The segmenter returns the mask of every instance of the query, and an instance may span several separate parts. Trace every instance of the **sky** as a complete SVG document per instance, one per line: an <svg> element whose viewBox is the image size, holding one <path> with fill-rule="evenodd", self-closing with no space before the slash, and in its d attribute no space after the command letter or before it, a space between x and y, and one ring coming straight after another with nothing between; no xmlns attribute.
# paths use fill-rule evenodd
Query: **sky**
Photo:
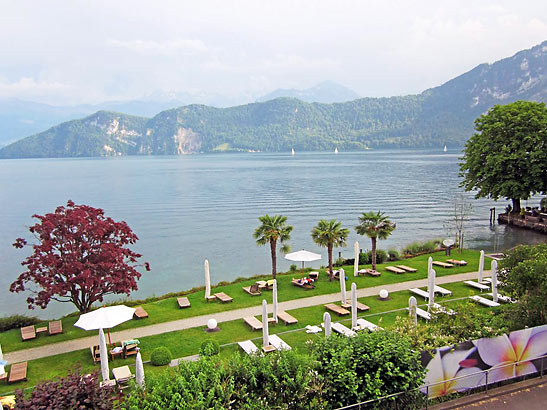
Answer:
<svg viewBox="0 0 547 410"><path fill-rule="evenodd" d="M118 0L114 1L0 0L0 98L13 98L63 105L144 98L172 93L217 94L250 101L277 88L307 88L326 80L337 82L366 97L375 97L414 94L443 83L485 62L490 63L547 40L547 1L491 1L487 0L431 1L357 1L341 0L287 1L283 0L165 1Z"/></svg>

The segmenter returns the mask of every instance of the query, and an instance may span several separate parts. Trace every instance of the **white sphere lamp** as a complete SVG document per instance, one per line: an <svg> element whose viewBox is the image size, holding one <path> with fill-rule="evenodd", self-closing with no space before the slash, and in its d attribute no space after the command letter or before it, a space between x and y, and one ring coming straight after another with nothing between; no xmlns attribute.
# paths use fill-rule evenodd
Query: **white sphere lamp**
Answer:
<svg viewBox="0 0 547 410"><path fill-rule="evenodd" d="M217 320L213 318L212 318L208 320L207 325L207 326L209 330L213 330L217 328Z"/></svg>
<svg viewBox="0 0 547 410"><path fill-rule="evenodd" d="M381 300L385 300L388 299L389 295L389 292L385 289L383 289L379 292L379 296Z"/></svg>

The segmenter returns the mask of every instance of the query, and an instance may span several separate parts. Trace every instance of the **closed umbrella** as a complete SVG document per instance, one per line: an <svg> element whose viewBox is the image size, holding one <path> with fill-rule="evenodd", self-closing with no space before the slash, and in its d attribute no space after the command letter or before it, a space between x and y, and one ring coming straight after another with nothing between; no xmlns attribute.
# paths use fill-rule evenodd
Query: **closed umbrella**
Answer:
<svg viewBox="0 0 547 410"><path fill-rule="evenodd" d="M417 325L417 301L415 297L413 296L412 295L409 299L409 315L414 325Z"/></svg>
<svg viewBox="0 0 547 410"><path fill-rule="evenodd" d="M492 294L493 300L494 302L498 302L498 294L497 287L498 283L497 278L497 261L493 260L491 264L492 276L491 280L492 290Z"/></svg>
<svg viewBox="0 0 547 410"><path fill-rule="evenodd" d="M351 288L351 305L352 325L352 329L355 329L357 326L357 297L356 292L357 288L355 283L352 283Z"/></svg>
<svg viewBox="0 0 547 410"><path fill-rule="evenodd" d="M142 359L140 352L138 352L136 356L135 370L135 374L136 384L141 387L144 387L145 380L143 364Z"/></svg>
<svg viewBox="0 0 547 410"><path fill-rule="evenodd" d="M102 307L89 313L82 314L74 325L85 330L96 330L102 328L108 330L109 338L109 344L111 344L109 329L127 321L132 319L136 308L131 308L124 305L117 305L115 306Z"/></svg>
<svg viewBox="0 0 547 410"><path fill-rule="evenodd" d="M99 330L99 347L100 355L101 373L103 381L109 380L109 372L108 355L105 338L104 332L101 327Z"/></svg>
<svg viewBox="0 0 547 410"><path fill-rule="evenodd" d="M322 255L311 252L304 250L303 250L291 253L285 255L285 259L293 261L302 262L302 277L304 277L304 263L319 260L320 260Z"/></svg>
<svg viewBox="0 0 547 410"><path fill-rule="evenodd" d="M205 298L206 300L210 298L211 294L211 283L210 278L209 263L207 259L206 258L204 262L205 278Z"/></svg>
<svg viewBox="0 0 547 410"><path fill-rule="evenodd" d="M483 279L484 261L484 252L482 249L480 252L479 266L478 271L478 282L481 283L482 283Z"/></svg>
<svg viewBox="0 0 547 410"><path fill-rule="evenodd" d="M262 315L263 335L263 347L267 347L270 345L269 340L268 318L267 309L267 304L266 300L263 300L262 305Z"/></svg>
<svg viewBox="0 0 547 410"><path fill-rule="evenodd" d="M346 296L346 290L345 273L343 269L344 268L340 268L339 273L340 282L341 292L341 302L342 304L346 304L347 297Z"/></svg>
<svg viewBox="0 0 547 410"><path fill-rule="evenodd" d="M359 264L359 253L360 255L359 248L359 243L356 241L354 244L354 275L355 277L358 276Z"/></svg>
<svg viewBox="0 0 547 410"><path fill-rule="evenodd" d="M432 261L433 263L433 258L430 256L428 259L428 266L427 273L428 271L428 276L429 278L429 273L432 269L433 266Z"/></svg>
<svg viewBox="0 0 547 410"><path fill-rule="evenodd" d="M331 334L331 318L329 313L327 312L325 312L323 316L323 320L325 332L325 337L327 337L328 338Z"/></svg>
<svg viewBox="0 0 547 410"><path fill-rule="evenodd" d="M276 323L278 323L278 319L277 315L278 309L278 305L277 286L277 282L275 278L273 281L273 319L274 319Z"/></svg>
<svg viewBox="0 0 547 410"><path fill-rule="evenodd" d="M433 269L431 269L428 275L428 308L430 309L432 308L434 304L435 290L435 283L436 271Z"/></svg>

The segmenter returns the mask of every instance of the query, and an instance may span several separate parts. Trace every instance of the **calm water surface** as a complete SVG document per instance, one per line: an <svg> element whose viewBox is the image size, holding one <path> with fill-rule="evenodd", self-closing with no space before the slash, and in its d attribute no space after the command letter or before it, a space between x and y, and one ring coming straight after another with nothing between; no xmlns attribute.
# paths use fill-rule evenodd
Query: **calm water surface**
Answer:
<svg viewBox="0 0 547 410"><path fill-rule="evenodd" d="M16 237L30 237L27 229L33 222L31 215L50 212L69 199L104 209L107 215L127 222L140 238L134 249L144 255L143 259L151 263L152 271L144 274L134 297L142 297L186 289L203 284L203 259L210 260L212 281L217 282L270 271L269 248L256 246L252 234L258 224L257 217L266 213L286 215L294 229L290 243L294 251L302 248L321 253L326 264L326 250L316 247L310 238L310 231L320 218L338 218L351 230L348 247L342 253L350 258L355 240L360 240L361 248L370 249L370 239L357 236L353 229L361 212L372 210L385 211L398 226L388 241L380 241L380 248L401 247L415 240L447 236L442 224L450 217L455 195L459 192L458 162L459 152L408 151L404 150L332 154L326 153L269 154L259 153L184 156L180 157L140 157L109 159L0 160L0 310L1 314L26 313L25 295L10 294L8 287L21 271L25 251L14 249L11 245ZM466 232L467 246L491 251L504 249L517 243L545 241L544 236L501 226L488 226L489 208L493 206L502 212L505 201L472 200L472 194L467 194L473 205L473 213ZM74 310L70 305L53 302L46 311L37 310L31 313L51 317ZM286 270L291 264L280 257L279 270ZM536 199L528 204L535 206L540 202Z"/></svg>

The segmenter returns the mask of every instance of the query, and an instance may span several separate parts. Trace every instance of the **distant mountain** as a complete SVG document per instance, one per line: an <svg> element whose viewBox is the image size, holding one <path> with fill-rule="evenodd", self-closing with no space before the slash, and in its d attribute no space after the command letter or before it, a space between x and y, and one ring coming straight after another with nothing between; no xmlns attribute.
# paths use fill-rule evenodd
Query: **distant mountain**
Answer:
<svg viewBox="0 0 547 410"><path fill-rule="evenodd" d="M438 87L427 90L418 95L386 98L364 98L337 104L308 103L292 98L280 98L268 101L226 108L218 108L202 105L191 105L163 111L151 118L138 117L102 111L82 119L64 123L0 149L0 158L47 157L184 154L198 152L263 150L269 151L312 150L359 150L369 147L423 147L462 146L473 133L473 120L496 104L504 104L518 100L547 101L547 41L539 45L492 64L484 64Z"/></svg>
<svg viewBox="0 0 547 410"><path fill-rule="evenodd" d="M350 89L334 82L330 81L325 81L305 90L291 89L278 89L257 99L257 102L263 102L282 97L295 98L306 102L333 103L351 101L360 98L360 97L357 93Z"/></svg>

